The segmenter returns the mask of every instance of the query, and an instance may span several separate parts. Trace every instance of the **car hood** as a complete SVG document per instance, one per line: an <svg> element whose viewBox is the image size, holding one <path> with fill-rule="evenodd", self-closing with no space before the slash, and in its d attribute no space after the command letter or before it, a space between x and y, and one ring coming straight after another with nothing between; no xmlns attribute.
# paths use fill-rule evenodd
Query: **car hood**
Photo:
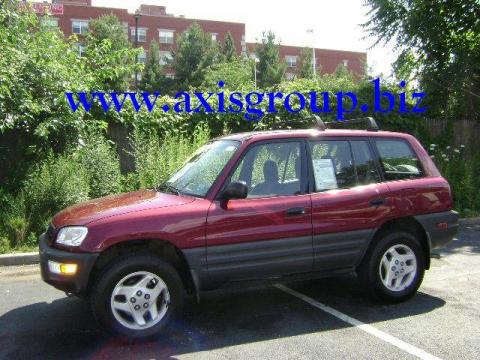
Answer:
<svg viewBox="0 0 480 360"><path fill-rule="evenodd" d="M168 207L182 205L194 201L194 198L162 193L151 190L142 190L139 191L108 196L92 200L71 206L57 213L52 220L52 224L56 228L68 225L85 225L93 221L117 215L150 209Z"/></svg>

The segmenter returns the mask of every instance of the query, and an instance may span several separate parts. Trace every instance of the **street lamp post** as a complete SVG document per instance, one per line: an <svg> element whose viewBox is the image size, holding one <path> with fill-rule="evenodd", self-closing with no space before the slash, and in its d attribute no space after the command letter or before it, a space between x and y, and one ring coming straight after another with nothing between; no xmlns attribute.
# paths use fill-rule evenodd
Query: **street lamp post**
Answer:
<svg viewBox="0 0 480 360"><path fill-rule="evenodd" d="M256 57L254 57L254 80L255 90L257 87L257 74L256 65L259 61L260 60Z"/></svg>
<svg viewBox="0 0 480 360"><path fill-rule="evenodd" d="M314 31L313 29L309 29L308 28L307 33L311 33L312 37L312 64L313 74L313 78L316 79L316 57L315 50L314 35Z"/></svg>
<svg viewBox="0 0 480 360"><path fill-rule="evenodd" d="M138 46L138 23L139 19L141 16L140 12L137 10L135 13L135 47L137 50ZM138 63L138 53L136 54L135 63L135 91L138 92L138 72L136 67Z"/></svg>

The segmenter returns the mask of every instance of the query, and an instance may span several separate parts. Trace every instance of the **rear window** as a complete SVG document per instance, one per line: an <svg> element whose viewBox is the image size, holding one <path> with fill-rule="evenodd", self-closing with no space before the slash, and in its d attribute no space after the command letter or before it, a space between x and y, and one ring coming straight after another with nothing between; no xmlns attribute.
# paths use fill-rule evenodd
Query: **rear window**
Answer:
<svg viewBox="0 0 480 360"><path fill-rule="evenodd" d="M421 168L419 160L411 147L406 141L398 139L384 139L375 141L384 173L385 180L396 180L417 178L423 176L423 172Z"/></svg>

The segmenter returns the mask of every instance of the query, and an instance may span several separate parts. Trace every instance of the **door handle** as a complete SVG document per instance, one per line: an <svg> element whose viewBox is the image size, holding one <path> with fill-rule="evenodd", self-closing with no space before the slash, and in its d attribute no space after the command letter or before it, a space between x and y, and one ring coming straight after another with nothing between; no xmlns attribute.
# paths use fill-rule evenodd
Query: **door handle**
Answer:
<svg viewBox="0 0 480 360"><path fill-rule="evenodd" d="M387 199L383 198L377 198L379 199L374 199L370 201L370 203L372 206L376 206L385 205L387 203Z"/></svg>
<svg viewBox="0 0 480 360"><path fill-rule="evenodd" d="M287 217L288 216L296 216L305 214L305 208L303 207L295 207L293 208L287 209L285 213Z"/></svg>

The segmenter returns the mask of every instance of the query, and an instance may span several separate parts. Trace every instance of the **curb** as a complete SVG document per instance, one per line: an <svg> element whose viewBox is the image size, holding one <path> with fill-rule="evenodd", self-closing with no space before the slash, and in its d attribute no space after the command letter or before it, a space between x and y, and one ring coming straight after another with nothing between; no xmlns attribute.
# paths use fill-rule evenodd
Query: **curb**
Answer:
<svg viewBox="0 0 480 360"><path fill-rule="evenodd" d="M463 218L459 219L459 224L462 225L480 225L480 217L474 217L472 218Z"/></svg>
<svg viewBox="0 0 480 360"><path fill-rule="evenodd" d="M39 252L30 252L28 253L20 253L6 254L0 255L0 267L5 266L11 266L30 265L39 263ZM480 225L480 217L473 218L465 218L459 219L460 226Z"/></svg>
<svg viewBox="0 0 480 360"><path fill-rule="evenodd" d="M0 255L0 266L15 266L24 265L39 264L39 252L30 252L28 253L22 253L4 254Z"/></svg>

